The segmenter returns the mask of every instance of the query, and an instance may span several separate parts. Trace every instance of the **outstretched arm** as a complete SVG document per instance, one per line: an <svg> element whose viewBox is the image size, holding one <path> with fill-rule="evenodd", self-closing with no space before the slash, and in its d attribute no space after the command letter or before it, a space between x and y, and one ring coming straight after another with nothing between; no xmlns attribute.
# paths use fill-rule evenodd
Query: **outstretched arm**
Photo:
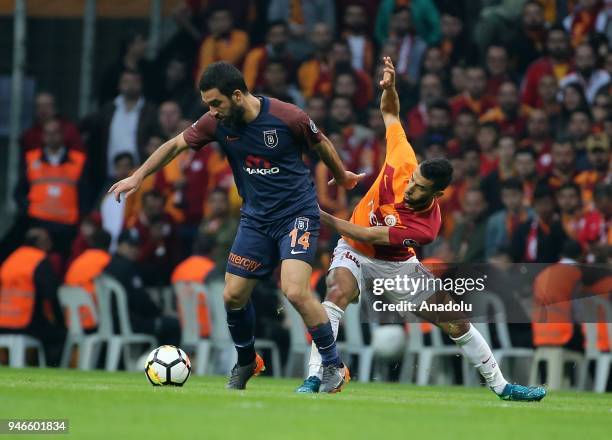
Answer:
<svg viewBox="0 0 612 440"><path fill-rule="evenodd" d="M395 88L395 70L390 57L383 57L384 65L383 78L380 82L380 86L384 89L381 98L380 108L386 128L387 127L392 124L400 121L399 117L400 105L399 97Z"/></svg>
<svg viewBox="0 0 612 440"><path fill-rule="evenodd" d="M324 211L320 210L320 217L322 223L332 228L342 235L361 242L382 245L390 245L389 232L390 227L384 226L365 227L357 225L345 220L340 219L331 215Z"/></svg>
<svg viewBox="0 0 612 440"><path fill-rule="evenodd" d="M120 195L125 192L125 199L138 190L144 178L154 173L173 160L175 157L188 148L182 132L180 134L161 145L131 176L116 183L108 190L108 193L113 193L116 200L120 203Z"/></svg>

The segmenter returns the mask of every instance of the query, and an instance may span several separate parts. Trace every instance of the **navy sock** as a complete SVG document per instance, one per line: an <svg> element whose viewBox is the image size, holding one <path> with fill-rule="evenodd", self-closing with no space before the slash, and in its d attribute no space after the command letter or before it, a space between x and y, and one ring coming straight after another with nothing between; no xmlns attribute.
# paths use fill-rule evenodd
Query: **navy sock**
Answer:
<svg viewBox="0 0 612 440"><path fill-rule="evenodd" d="M238 354L238 365L243 366L251 364L255 360L254 337L255 314L253 305L250 299L243 308L237 310L233 310L226 307L228 327L233 341Z"/></svg>
<svg viewBox="0 0 612 440"><path fill-rule="evenodd" d="M326 323L313 327L309 327L308 330L321 356L323 366L334 365L340 366L342 362L338 353L331 324L328 320Z"/></svg>

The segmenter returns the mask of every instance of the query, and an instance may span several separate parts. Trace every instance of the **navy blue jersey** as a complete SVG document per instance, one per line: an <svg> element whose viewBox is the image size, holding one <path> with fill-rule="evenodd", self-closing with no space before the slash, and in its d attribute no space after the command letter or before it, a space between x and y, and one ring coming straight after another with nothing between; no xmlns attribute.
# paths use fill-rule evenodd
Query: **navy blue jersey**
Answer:
<svg viewBox="0 0 612 440"><path fill-rule="evenodd" d="M316 126L306 114L296 106L272 98L260 97L261 107L259 115L252 121L239 129L233 129L219 121L208 112L182 134L190 148L198 150L210 142L217 141L227 156L230 164L239 193L243 199L242 214L257 221L268 222L298 214L319 216L314 184L310 176L309 170L302 160L302 154L314 145L321 142L322 136Z"/></svg>

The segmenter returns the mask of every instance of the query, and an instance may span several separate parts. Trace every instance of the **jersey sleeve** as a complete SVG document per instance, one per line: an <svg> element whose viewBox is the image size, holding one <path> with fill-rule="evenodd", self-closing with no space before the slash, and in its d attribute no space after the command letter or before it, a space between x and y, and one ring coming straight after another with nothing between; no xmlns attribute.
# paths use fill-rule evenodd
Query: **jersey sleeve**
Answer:
<svg viewBox="0 0 612 440"><path fill-rule="evenodd" d="M289 127L298 143L307 147L310 149L315 145L321 142L323 138L323 136L316 125L305 112L296 107L295 113L293 114L288 123Z"/></svg>
<svg viewBox="0 0 612 440"><path fill-rule="evenodd" d="M386 134L387 143L386 158L387 163L396 169L402 166L407 165L415 167L418 165L415 153L412 147L408 141L404 130L400 122L396 122L387 127Z"/></svg>
<svg viewBox="0 0 612 440"><path fill-rule="evenodd" d="M184 138L188 146L194 150L198 150L209 143L216 140L215 135L217 122L215 118L207 112L188 128L183 133Z"/></svg>
<svg viewBox="0 0 612 440"><path fill-rule="evenodd" d="M422 246L432 242L435 238L435 234L430 228L423 224L416 223L412 224L399 226L394 226L389 228L389 241L391 246L402 246L408 248L412 248Z"/></svg>

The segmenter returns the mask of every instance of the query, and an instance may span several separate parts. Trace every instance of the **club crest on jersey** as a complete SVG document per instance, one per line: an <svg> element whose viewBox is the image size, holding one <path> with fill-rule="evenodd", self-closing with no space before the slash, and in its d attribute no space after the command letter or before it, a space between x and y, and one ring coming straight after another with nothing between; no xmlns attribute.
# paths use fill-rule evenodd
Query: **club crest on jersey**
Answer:
<svg viewBox="0 0 612 440"><path fill-rule="evenodd" d="M396 225L397 224L397 220L395 216L391 214L385 216L384 221L386 225L392 227Z"/></svg>
<svg viewBox="0 0 612 440"><path fill-rule="evenodd" d="M265 145L269 148L275 148L278 144L278 136L276 130L276 129L272 130L268 130L263 132L264 140Z"/></svg>
<svg viewBox="0 0 612 440"><path fill-rule="evenodd" d="M294 228L301 231L308 231L309 223L309 219L304 217L299 217L295 219L295 223Z"/></svg>

